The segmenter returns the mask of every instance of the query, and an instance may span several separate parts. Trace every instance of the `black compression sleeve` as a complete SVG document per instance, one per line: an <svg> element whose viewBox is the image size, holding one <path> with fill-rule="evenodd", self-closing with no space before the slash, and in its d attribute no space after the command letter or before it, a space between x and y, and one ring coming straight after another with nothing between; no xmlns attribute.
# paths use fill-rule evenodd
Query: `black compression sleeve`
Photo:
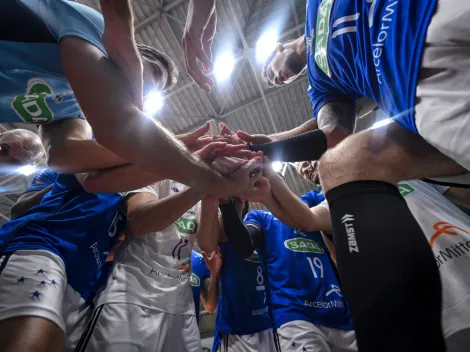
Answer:
<svg viewBox="0 0 470 352"><path fill-rule="evenodd" d="M248 148L253 151L261 151L273 161L294 162L317 160L320 158L327 149L327 140L325 134L320 130L316 130L283 140L257 145L252 145Z"/></svg>
<svg viewBox="0 0 470 352"><path fill-rule="evenodd" d="M224 230L228 241L233 248L240 257L245 258L249 257L255 249L251 240L250 232L245 226L239 216L237 212L233 203L231 203L218 205L222 214L223 224Z"/></svg>
<svg viewBox="0 0 470 352"><path fill-rule="evenodd" d="M329 203L339 272L343 289L351 310L360 352L412 352L421 351L444 352L445 348L441 325L441 288L438 269L433 253L424 234L396 187L388 183L376 181L357 181L344 184L330 190L325 195Z"/></svg>

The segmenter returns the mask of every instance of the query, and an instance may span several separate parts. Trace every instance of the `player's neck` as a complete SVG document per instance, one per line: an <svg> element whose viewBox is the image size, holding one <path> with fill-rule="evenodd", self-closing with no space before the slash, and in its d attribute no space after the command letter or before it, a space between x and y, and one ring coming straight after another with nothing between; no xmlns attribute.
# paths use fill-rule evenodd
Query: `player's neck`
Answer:
<svg viewBox="0 0 470 352"><path fill-rule="evenodd" d="M304 64L306 64L306 50L305 35L302 36L295 40L295 50L297 54L299 57L300 58L305 61Z"/></svg>

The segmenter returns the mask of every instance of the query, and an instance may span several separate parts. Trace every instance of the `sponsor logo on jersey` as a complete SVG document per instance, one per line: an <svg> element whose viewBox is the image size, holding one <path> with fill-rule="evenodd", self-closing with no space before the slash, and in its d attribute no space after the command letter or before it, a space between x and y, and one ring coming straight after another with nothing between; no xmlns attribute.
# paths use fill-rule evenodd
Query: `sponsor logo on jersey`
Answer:
<svg viewBox="0 0 470 352"><path fill-rule="evenodd" d="M299 238L295 238L284 241L284 246L288 249L295 252L311 253L322 254L324 253L324 249L316 242L314 240L303 238L297 237Z"/></svg>
<svg viewBox="0 0 470 352"><path fill-rule="evenodd" d="M466 235L470 234L470 232L452 224L445 222L438 222L433 225L433 228L435 231L429 240L431 248L433 248L433 250L438 267L454 259L459 257L468 255L470 251L470 241L460 241L444 248L440 249L436 244L436 240L443 235L455 236L462 235Z"/></svg>
<svg viewBox="0 0 470 352"><path fill-rule="evenodd" d="M257 264L261 263L261 261L256 250L254 250L252 254L247 258L245 258L245 260L253 263L257 263Z"/></svg>
<svg viewBox="0 0 470 352"><path fill-rule="evenodd" d="M39 78L34 78L28 81L27 89L25 94L17 96L15 98L11 103L12 108L22 120L26 123L38 124L47 123L53 120L54 116L52 111L47 104L46 100L47 96L54 94L52 87L44 80Z"/></svg>
<svg viewBox="0 0 470 352"><path fill-rule="evenodd" d="M307 307L316 308L328 309L335 308L339 308L343 309L344 307L344 303L342 300L338 300L324 301L323 300L317 301L309 301L305 300L303 304Z"/></svg>
<svg viewBox="0 0 470 352"><path fill-rule="evenodd" d="M449 223L445 222L437 222L437 223L433 225L435 232L431 237L429 242L432 249L437 238L443 235L457 236L459 234L453 230L457 230L463 233L468 234L469 234L469 232L463 229Z"/></svg>
<svg viewBox="0 0 470 352"><path fill-rule="evenodd" d="M199 287L200 285L200 279L196 274L192 273L190 277L190 280L191 286L195 287Z"/></svg>
<svg viewBox="0 0 470 352"><path fill-rule="evenodd" d="M327 76L331 77L331 73L327 58L328 43L330 28L329 24L330 20L331 11L335 0L323 0L320 4L318 11L317 18L316 29L315 56L314 54L315 61L319 67Z"/></svg>
<svg viewBox="0 0 470 352"><path fill-rule="evenodd" d="M306 237L307 237L307 234L303 232L303 231L297 228L294 229L294 234L299 235Z"/></svg>
<svg viewBox="0 0 470 352"><path fill-rule="evenodd" d="M352 223L355 220L353 215L347 214L345 214L341 219L341 221L344 225L348 240L349 252L351 253L355 252L358 253L359 251L358 244L356 240L356 235L354 227Z"/></svg>
<svg viewBox="0 0 470 352"><path fill-rule="evenodd" d="M180 190L176 187L171 187L171 189L174 193L178 193L179 191Z"/></svg>
<svg viewBox="0 0 470 352"><path fill-rule="evenodd" d="M415 188L408 184L400 183L398 186L401 196L405 198L405 197L414 192L415 192Z"/></svg>
<svg viewBox="0 0 470 352"><path fill-rule="evenodd" d="M178 228L179 232L186 234L191 234L196 233L198 228L198 224L196 219L187 219L182 217L180 218L174 222L175 226Z"/></svg>
<svg viewBox="0 0 470 352"><path fill-rule="evenodd" d="M332 284L330 285L331 289L326 293L326 297L330 296L331 294L335 294L341 297L343 297L343 295L340 288L336 285Z"/></svg>

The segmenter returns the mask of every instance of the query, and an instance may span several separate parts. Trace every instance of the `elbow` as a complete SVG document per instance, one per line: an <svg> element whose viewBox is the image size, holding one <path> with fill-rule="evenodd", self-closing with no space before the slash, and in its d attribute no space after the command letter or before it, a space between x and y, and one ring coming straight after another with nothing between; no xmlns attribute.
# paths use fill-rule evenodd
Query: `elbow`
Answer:
<svg viewBox="0 0 470 352"><path fill-rule="evenodd" d="M210 303L208 302L204 304L204 308L207 312L211 314L215 312L217 308L217 304L215 303L210 302Z"/></svg>
<svg viewBox="0 0 470 352"><path fill-rule="evenodd" d="M47 166L52 170L61 173L73 173L73 170L70 169L70 160L67 155L65 146L59 145L50 146L47 150Z"/></svg>

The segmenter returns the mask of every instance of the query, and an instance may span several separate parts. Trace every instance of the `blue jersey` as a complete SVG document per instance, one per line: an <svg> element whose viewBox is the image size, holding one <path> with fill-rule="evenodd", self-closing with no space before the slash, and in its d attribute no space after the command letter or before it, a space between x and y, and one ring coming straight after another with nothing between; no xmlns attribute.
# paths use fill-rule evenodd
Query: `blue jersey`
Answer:
<svg viewBox="0 0 470 352"><path fill-rule="evenodd" d="M210 272L205 264L204 260L202 255L192 250L191 261L192 271L190 279L195 306L196 318L199 323L200 303L200 295L203 283L205 279L210 278Z"/></svg>
<svg viewBox="0 0 470 352"><path fill-rule="evenodd" d="M60 174L48 168L44 168L36 174L35 175L32 180L31 183L25 192L26 193L34 191L40 191L44 189L53 184L59 175Z"/></svg>
<svg viewBox="0 0 470 352"><path fill-rule="evenodd" d="M18 250L45 250L56 254L62 259L65 265L67 277L67 283L85 299L89 300L93 287L110 248L112 239L121 233L125 224L125 217L121 210L122 196L116 193L106 194L94 194L85 192L78 182L74 175L57 174L52 190L45 195L40 204L32 208L18 217L4 224L0 231L0 247L3 253L11 253ZM50 174L46 172L42 172L32 180L37 183L42 176Z"/></svg>
<svg viewBox="0 0 470 352"><path fill-rule="evenodd" d="M300 199L310 207L310 208L315 206L319 204L325 200L323 193L320 192L322 191L310 191L301 196Z"/></svg>
<svg viewBox="0 0 470 352"><path fill-rule="evenodd" d="M256 226L263 234L264 242L258 250L259 255L264 265L270 290L269 299L272 312L273 325L276 329L288 322L296 320L308 321L315 324L333 328L346 329L353 329L351 317L344 297L339 287L339 283L332 263L320 232L304 232L290 228L273 216L270 212L254 210L247 214L244 223L248 226Z"/></svg>
<svg viewBox="0 0 470 352"><path fill-rule="evenodd" d="M95 10L72 1L62 0L1 0L0 6L0 123L19 122L37 124L42 124L57 120L71 118L85 118L77 102L63 70L59 47L60 40L67 36L75 36L87 41L105 52L101 39L104 28L104 21L102 15Z"/></svg>
<svg viewBox="0 0 470 352"><path fill-rule="evenodd" d="M221 291L221 296L218 303L218 310L217 317L216 332L241 335L256 333L271 328L272 325L268 310L268 305L266 293L266 285L263 267L256 251L248 259L242 259L233 249L228 242L219 244L223 258L223 263L220 275Z"/></svg>
<svg viewBox="0 0 470 352"><path fill-rule="evenodd" d="M420 65L427 29L438 0L307 0L305 36L307 52L307 60L309 83L309 95L313 105L313 115L316 117L321 106L333 101L344 101L352 103L362 96L375 100L382 109L397 122L417 134L414 118L415 94Z"/></svg>

